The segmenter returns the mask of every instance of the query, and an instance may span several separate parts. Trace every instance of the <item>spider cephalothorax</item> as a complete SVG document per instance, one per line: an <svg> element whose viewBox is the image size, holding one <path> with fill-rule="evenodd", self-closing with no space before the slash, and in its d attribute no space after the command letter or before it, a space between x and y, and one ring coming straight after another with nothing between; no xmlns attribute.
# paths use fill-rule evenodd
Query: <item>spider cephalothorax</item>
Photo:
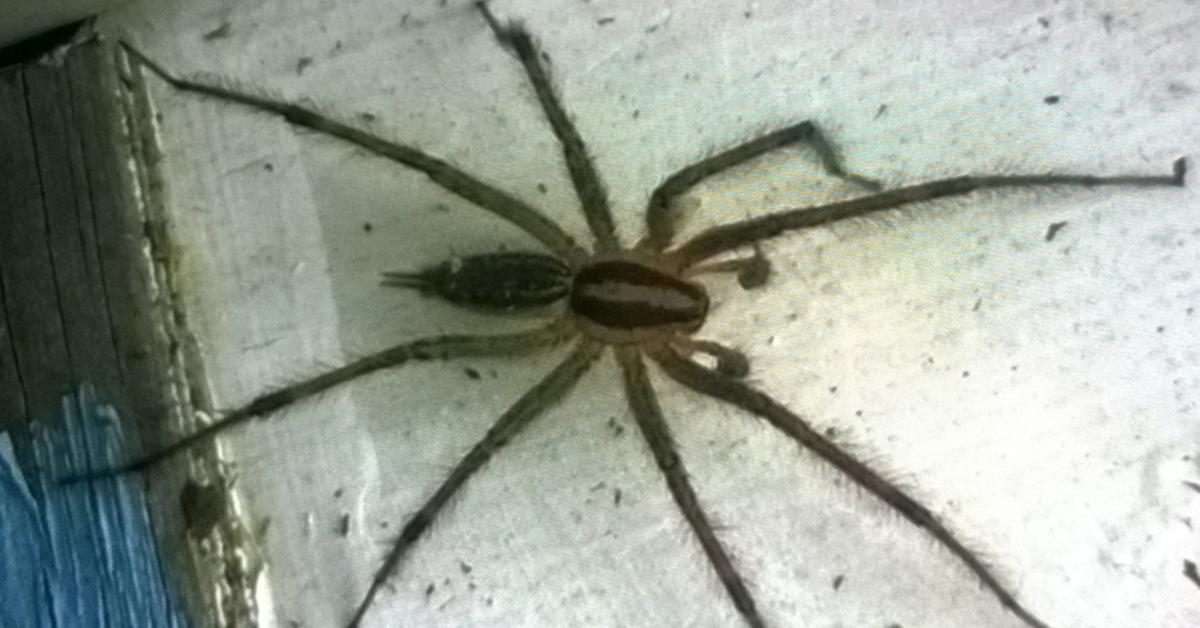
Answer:
<svg viewBox="0 0 1200 628"><path fill-rule="evenodd" d="M666 334L691 333L702 325L708 310L709 299L703 286L679 277L647 259L642 261L634 251L593 261L586 265L575 275L570 296L570 310L583 332L600 341L617 345L641 342Z"/></svg>
<svg viewBox="0 0 1200 628"><path fill-rule="evenodd" d="M763 284L767 266L760 254L742 260L711 262L712 258L794 230L818 226L919 202L991 188L1042 186L1182 186L1186 167L1182 158L1166 176L1100 176L1051 174L955 177L883 191L875 181L844 171L831 145L811 122L802 122L753 139L699 161L667 177L652 193L646 210L646 234L632 249L619 246L604 186L579 135L559 101L532 37L518 24L502 25L481 2L479 8L497 40L515 53L562 148L564 160L594 242L590 252L532 205L438 158L296 105L172 75L130 47L128 52L173 86L281 115L294 124L332 135L423 173L443 188L520 228L544 245L548 252L499 252L451 259L416 272L386 272L384 284L412 288L459 305L503 311L553 306L550 323L524 332L501 335L447 335L419 339L381 350L304 381L264 394L203 429L128 465L124 470L141 469L253 417L262 416L360 376L413 361L478 356L519 356L577 339L569 356L508 408L407 521L348 621L356 626L369 611L374 598L461 487L530 422L564 397L605 349L615 351L629 407L679 509L735 607L749 626L767 624L734 560L726 550L693 489L646 372L644 356L659 364L668 377L691 389L757 416L843 473L927 533L971 571L1002 605L1031 627L1047 625L1024 607L983 562L956 538L938 516L764 392L742 381L749 363L739 351L691 336L703 325L710 299L695 274L733 270L745 288ZM846 201L787 210L711 228L672 248L676 223L672 204L703 179L788 144L804 142L814 150L826 171L863 189L867 194ZM712 369L691 359L697 351L716 359Z"/></svg>

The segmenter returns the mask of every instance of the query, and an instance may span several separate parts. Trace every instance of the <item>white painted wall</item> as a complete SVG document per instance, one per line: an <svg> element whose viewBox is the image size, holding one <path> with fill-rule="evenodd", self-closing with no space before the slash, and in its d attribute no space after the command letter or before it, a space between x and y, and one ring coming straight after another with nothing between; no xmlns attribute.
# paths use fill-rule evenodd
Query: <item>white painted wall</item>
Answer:
<svg viewBox="0 0 1200 628"><path fill-rule="evenodd" d="M1200 561L1193 522L1200 516L1196 429L1200 360L1200 201L1194 177L1187 190L990 194L768 242L777 273L767 290L745 294L730 281L712 280L715 309L702 334L742 348L754 359L752 381L898 479L984 554L1025 603L1057 628L1200 625L1200 590L1181 575L1183 560ZM895 186L951 174L1034 171L1165 173L1182 154L1200 171L1200 71L1194 43L1200 16L1194 3L1055 2L1024 0L953 2L544 2L513 0L493 3L496 14L524 20L552 60L554 77L609 186L626 243L637 236L646 195L664 175L709 151L799 119L813 118L841 145L850 168ZM260 390L389 343L442 332L488 332L531 325L465 312L377 286L379 272L438 262L450 255L529 245L528 239L401 168L243 108L158 87L175 237L180 248L189 312L221 404L233 405ZM613 363L605 361L573 394L488 466L412 555L368 623L419 626L731 626L737 618L670 500L623 404ZM181 73L204 72L314 102L347 119L369 112L379 133L435 153L541 206L580 238L586 235L553 141L518 68L467 2L146 2L107 17L101 28L127 34L155 59ZM243 430L227 441L252 517L272 519L265 546L278 625L335 626L349 615L400 524L502 410L552 366L556 357L424 366L370 379ZM945 550L763 424L657 378L660 395L698 489L774 626L1018 626ZM686 229L842 195L798 149L773 156L696 191L702 205ZM336 534L343 513L353 517L350 537ZM1051 243L1042 236L1057 221L1069 222Z"/></svg>

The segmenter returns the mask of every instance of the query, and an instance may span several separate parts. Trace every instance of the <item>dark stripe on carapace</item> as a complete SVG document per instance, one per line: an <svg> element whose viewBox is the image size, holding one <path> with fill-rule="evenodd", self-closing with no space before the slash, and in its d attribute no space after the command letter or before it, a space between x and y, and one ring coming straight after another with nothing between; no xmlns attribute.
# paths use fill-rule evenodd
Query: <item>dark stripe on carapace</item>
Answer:
<svg viewBox="0 0 1200 628"><path fill-rule="evenodd" d="M514 252L501 252L458 257L415 273L392 272L384 273L384 285L414 288L427 295L436 296L453 303L492 309L512 310L551 304L568 295L571 273L567 265L555 257L538 253Z"/></svg>
<svg viewBox="0 0 1200 628"><path fill-rule="evenodd" d="M623 330L646 329L661 327L699 326L703 321L708 305L708 297L702 288L646 266L634 262L617 260L594 263L585 267L576 274L571 291L570 307L576 314L604 327Z"/></svg>

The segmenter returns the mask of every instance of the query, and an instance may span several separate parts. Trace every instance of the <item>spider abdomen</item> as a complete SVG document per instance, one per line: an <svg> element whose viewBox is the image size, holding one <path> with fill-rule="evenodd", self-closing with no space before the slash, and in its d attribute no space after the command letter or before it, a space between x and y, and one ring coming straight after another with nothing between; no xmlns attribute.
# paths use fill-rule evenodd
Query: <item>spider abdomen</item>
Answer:
<svg viewBox="0 0 1200 628"><path fill-rule="evenodd" d="M571 289L570 308L589 334L605 342L619 344L642 341L662 332L691 332L701 327L708 309L708 297L702 286L687 281L648 265L625 259L595 261L576 272Z"/></svg>
<svg viewBox="0 0 1200 628"><path fill-rule="evenodd" d="M514 252L499 252L458 257L414 273L394 272L384 273L384 285L413 288L426 295L435 296L456 304L490 309L513 310L549 305L568 295L571 273L569 267L556 257L538 253Z"/></svg>

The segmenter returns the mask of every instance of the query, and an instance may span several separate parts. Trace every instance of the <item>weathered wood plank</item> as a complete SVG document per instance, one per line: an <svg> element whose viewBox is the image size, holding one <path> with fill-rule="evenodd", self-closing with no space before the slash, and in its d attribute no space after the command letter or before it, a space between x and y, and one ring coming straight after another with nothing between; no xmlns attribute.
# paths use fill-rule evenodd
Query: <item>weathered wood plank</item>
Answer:
<svg viewBox="0 0 1200 628"><path fill-rule="evenodd" d="M0 171L9 174L0 178L0 244L6 311L22 394L26 402L26 414L5 427L20 427L20 421L47 420L56 415L59 398L69 390L68 360L48 240L42 182L37 169L38 156L32 132L22 72L12 71L0 76L0 106L7 114L0 117L0 136L6 149L0 159Z"/></svg>
<svg viewBox="0 0 1200 628"><path fill-rule="evenodd" d="M100 275L119 367L120 386L141 435L156 432L170 405L165 396L170 371L169 350L171 342L164 333L161 320L159 288L152 272L146 222L133 173L127 166L133 160L132 145L124 115L114 58L97 50L86 54L73 54L67 59L66 74L73 90L75 120L80 138L81 152L86 168ZM102 47L100 43L90 43L85 47Z"/></svg>
<svg viewBox="0 0 1200 628"><path fill-rule="evenodd" d="M24 75L35 146L39 155L47 157L38 160L39 178L45 183L42 187L49 249L73 382L87 380L94 384L101 399L119 399L117 380L118 362L112 335L112 328L100 283L99 260L96 249L89 183L78 128L74 123L73 95L62 68L47 65L33 64L25 67Z"/></svg>
<svg viewBox="0 0 1200 628"><path fill-rule="evenodd" d="M195 583L187 559L169 561L183 578L167 578L158 555L181 556L177 496L158 486L148 501L166 504L148 516L139 478L123 478L63 486L60 477L86 469L111 467L128 458L125 440L145 440L145 431L157 429L171 404L168 384L171 343L160 322L164 300L156 285L150 240L138 200L142 198L125 105L111 45L93 41L68 49L63 63L43 58L0 71L0 226L0 523L0 544L17 549L3 555L3 573L19 575L0 582L0 599L7 600L0 625L45 626L73 624L179 626L184 619L170 591L178 581ZM159 550L151 528L163 528L168 550Z"/></svg>
<svg viewBox="0 0 1200 628"><path fill-rule="evenodd" d="M15 351L13 346L12 333L4 304L6 300L3 281L0 281L0 430L23 423L26 412L24 396L21 389L22 385L17 371ZM17 76L16 70L0 70L0 84L7 85L11 76ZM6 167L15 168L24 166L12 160L11 166L0 165L0 174L4 172ZM0 249L0 278L3 278L4 258L3 251ZM6 157L7 153L2 153L0 160L11 159ZM7 142L7 138L0 135L0 141ZM0 196L0 203L7 203L4 198ZM0 112L5 105L0 104ZM8 163L1 160L0 164Z"/></svg>

